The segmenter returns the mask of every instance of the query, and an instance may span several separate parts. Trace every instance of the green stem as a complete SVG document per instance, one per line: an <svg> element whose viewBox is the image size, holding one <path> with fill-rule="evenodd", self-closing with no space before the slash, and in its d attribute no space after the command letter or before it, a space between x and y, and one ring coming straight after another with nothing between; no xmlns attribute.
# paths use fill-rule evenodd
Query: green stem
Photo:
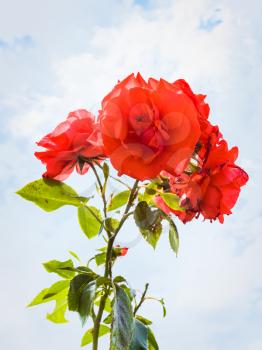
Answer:
<svg viewBox="0 0 262 350"><path fill-rule="evenodd" d="M98 174L94 165L91 161L90 163L89 163L94 173L98 183L102 198L103 202L103 208L105 219L107 216L107 201L105 195L103 186Z"/></svg>
<svg viewBox="0 0 262 350"><path fill-rule="evenodd" d="M114 242L117 235L125 222L129 216L128 214L130 209L132 206L135 199L137 195L138 189L138 180L136 180L131 190L127 204L123 215L116 230L115 230L114 234L110 235L108 242L107 250L106 255L105 270L104 275L107 279L109 277L112 281L112 254ZM100 325L102 318L107 298L110 292L110 287L106 288L102 297L100 301L98 312L96 318L94 322L93 335L93 350L98 350L98 342Z"/></svg>
<svg viewBox="0 0 262 350"><path fill-rule="evenodd" d="M117 235L125 222L129 216L129 210L130 210L137 195L138 184L139 182L140 181L136 180L131 190L127 204L123 215L117 228L112 236L109 240L108 245L111 248L107 250L106 263L106 267L105 271L112 277L112 263L111 259L112 255L112 251L113 245Z"/></svg>
<svg viewBox="0 0 262 350"><path fill-rule="evenodd" d="M98 348L98 342L100 325L106 302L108 296L110 291L110 289L107 289L102 297L100 301L99 309L97 315L97 316L94 322L93 335L93 345L92 349L95 350L99 349Z"/></svg>
<svg viewBox="0 0 262 350"><path fill-rule="evenodd" d="M91 315L93 322L95 322L96 316L94 309L94 305L91 310Z"/></svg>
<svg viewBox="0 0 262 350"><path fill-rule="evenodd" d="M140 300L140 301L136 307L135 306L134 312L134 316L135 316L137 312L142 305L145 300L145 297L149 286L148 282L145 286L145 288Z"/></svg>

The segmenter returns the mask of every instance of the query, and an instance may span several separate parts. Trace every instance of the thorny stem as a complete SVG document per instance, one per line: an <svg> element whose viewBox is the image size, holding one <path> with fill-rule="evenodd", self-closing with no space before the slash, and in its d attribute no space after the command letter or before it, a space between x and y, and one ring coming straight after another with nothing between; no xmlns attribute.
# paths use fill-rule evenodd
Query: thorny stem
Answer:
<svg viewBox="0 0 262 350"><path fill-rule="evenodd" d="M138 185L139 181L136 180L130 192L129 198L123 215L121 219L117 228L114 233L110 234L107 247L105 267L104 277L109 278L112 282L112 254L114 242L118 233L129 216L129 212L137 195L138 191ZM110 287L105 288L103 296L101 298L99 307L98 312L96 318L94 322L93 335L93 350L97 350L98 348L99 329L105 306L107 298L110 292ZM101 191L103 201L104 201L103 192ZM100 178L99 181L101 184ZM106 212L106 205L105 210Z"/></svg>
<svg viewBox="0 0 262 350"><path fill-rule="evenodd" d="M134 312L134 316L135 316L137 312L142 305L145 300L145 297L149 286L148 282L145 286L145 288L140 300L140 301L136 307L135 306Z"/></svg>

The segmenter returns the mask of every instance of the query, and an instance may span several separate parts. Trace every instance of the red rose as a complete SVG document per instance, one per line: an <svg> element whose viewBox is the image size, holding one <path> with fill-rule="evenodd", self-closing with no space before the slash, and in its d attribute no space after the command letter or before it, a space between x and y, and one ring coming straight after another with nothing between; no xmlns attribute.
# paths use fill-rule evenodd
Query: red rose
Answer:
<svg viewBox="0 0 262 350"><path fill-rule="evenodd" d="M139 73L136 77L132 73L129 77L118 83L110 93L103 99L100 114L101 129L106 155L110 157L112 164L118 171L119 175L126 174L139 180L151 179L156 177L163 169L175 174L182 173L194 151L200 135L199 119L203 102L201 97L198 104L181 88L180 84L172 84L160 78L160 81L150 78L147 84Z"/></svg>
<svg viewBox="0 0 262 350"><path fill-rule="evenodd" d="M101 157L104 154L102 141L99 129L99 124L97 124L93 115L89 112L85 110L77 110L69 114L66 120L57 126L52 133L49 134L42 138L37 144L42 147L46 148L46 150L42 152L35 152L35 156L43 162L46 166L46 171L42 176L62 181L68 177L71 174L75 167L79 174L83 174L87 172L89 165L84 159L92 159Z"/></svg>
<svg viewBox="0 0 262 350"><path fill-rule="evenodd" d="M201 166L197 171L190 174L186 173L176 177L166 173L162 174L168 177L171 191L177 194L181 200L181 205L187 209L183 212L174 211L167 206L160 197L156 198L155 202L164 212L168 213L173 212L184 222L190 221L196 216L203 215L204 219L214 220L218 218L222 224L225 214L229 215L237 200L240 192L240 188L248 182L248 176L244 170L234 164L238 154L238 149L235 147L229 150L226 141L221 140L207 152L206 158Z"/></svg>
<svg viewBox="0 0 262 350"><path fill-rule="evenodd" d="M240 189L248 180L248 174L234 163L238 155L238 150L236 146L229 150L226 141L222 140L216 146L211 149L204 164L202 174L202 178L197 180L201 188L202 194L202 199L200 208L203 216L207 219L213 219L218 218L221 223L224 219L223 214L229 215L237 200L240 193Z"/></svg>

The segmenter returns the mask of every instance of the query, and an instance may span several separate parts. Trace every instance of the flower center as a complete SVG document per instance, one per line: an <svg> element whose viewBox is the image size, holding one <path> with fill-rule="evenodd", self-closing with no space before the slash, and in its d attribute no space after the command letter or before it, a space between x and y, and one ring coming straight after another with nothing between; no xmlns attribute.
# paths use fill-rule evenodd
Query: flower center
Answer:
<svg viewBox="0 0 262 350"><path fill-rule="evenodd" d="M141 115L136 117L136 120L139 124L139 122L143 122L144 120L144 116Z"/></svg>
<svg viewBox="0 0 262 350"><path fill-rule="evenodd" d="M129 116L129 121L132 126L133 130L131 133L136 135L145 145L157 150L161 150L164 146L169 138L168 130L163 120L158 117L160 116L156 112L153 107L146 104L138 104L131 109Z"/></svg>
<svg viewBox="0 0 262 350"><path fill-rule="evenodd" d="M147 144L147 145L151 147L159 150L163 148L166 142L169 138L169 135L166 128L165 124L159 119L155 119L148 129L143 132L142 137L143 142Z"/></svg>

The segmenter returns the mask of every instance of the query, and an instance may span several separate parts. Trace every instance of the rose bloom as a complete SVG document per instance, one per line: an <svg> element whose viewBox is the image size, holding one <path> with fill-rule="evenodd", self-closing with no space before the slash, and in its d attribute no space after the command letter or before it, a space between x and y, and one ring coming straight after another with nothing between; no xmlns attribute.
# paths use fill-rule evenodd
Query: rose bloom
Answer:
<svg viewBox="0 0 262 350"><path fill-rule="evenodd" d="M47 150L40 152L35 152L35 156L43 162L46 166L46 171L43 175L43 177L55 179L61 181L65 180L73 171L75 167L79 174L83 174L87 172L89 165L85 160L99 159L104 154L102 141L100 132L99 131L99 124L96 123L95 118L90 112L82 109L70 113L65 121L61 123L50 133L43 137L37 144Z"/></svg>
<svg viewBox="0 0 262 350"><path fill-rule="evenodd" d="M110 158L112 164L118 171L119 175L125 174L142 181L156 177L162 170L166 170L173 174L178 174L182 173L193 153L200 136L200 119L207 119L209 110L202 95L195 95L184 88L185 81L179 81L172 84L162 79L158 80L151 78L146 82L138 72L137 76L132 74L117 84L114 88L102 101L102 108L99 115L102 135L106 155Z"/></svg>
<svg viewBox="0 0 262 350"><path fill-rule="evenodd" d="M229 215L239 196L241 187L248 181L248 176L244 170L234 164L238 154L237 146L229 150L225 140L220 140L208 153L205 161L200 169L190 174L185 173L181 176L175 177L167 173L162 174L168 178L171 192L175 193L181 198L181 206L185 208L185 212L174 211L165 204L161 197L157 196L155 200L156 205L166 213L174 213L185 223L202 214L205 219L213 220L218 219L222 224L224 220L224 215Z"/></svg>

